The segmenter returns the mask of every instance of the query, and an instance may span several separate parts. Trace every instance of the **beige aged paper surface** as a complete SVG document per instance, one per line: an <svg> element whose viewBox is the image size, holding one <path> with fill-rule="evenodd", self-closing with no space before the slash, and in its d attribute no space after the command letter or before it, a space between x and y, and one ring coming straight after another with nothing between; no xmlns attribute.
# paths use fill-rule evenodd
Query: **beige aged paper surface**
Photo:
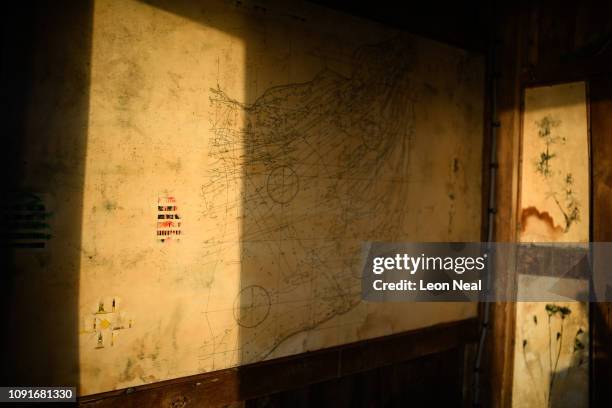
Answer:
<svg viewBox="0 0 612 408"><path fill-rule="evenodd" d="M475 316L475 304L368 304L360 301L361 246L364 241L476 241L480 239L481 168L484 66L482 57L308 5L271 7L265 14L246 1L241 8L222 1L168 3L97 0L94 8L89 115L83 187L60 183L46 186L55 199L49 255L42 267L24 255L22 263L60 281L63 268L78 268L80 393L89 394L209 371ZM74 223L83 223L80 241L56 239ZM49 132L49 150L66 151L61 132ZM74 220L70 199L83 195L82 220ZM57 253L78 254L79 265L67 265ZM73 311L53 311L55 317Z"/></svg>

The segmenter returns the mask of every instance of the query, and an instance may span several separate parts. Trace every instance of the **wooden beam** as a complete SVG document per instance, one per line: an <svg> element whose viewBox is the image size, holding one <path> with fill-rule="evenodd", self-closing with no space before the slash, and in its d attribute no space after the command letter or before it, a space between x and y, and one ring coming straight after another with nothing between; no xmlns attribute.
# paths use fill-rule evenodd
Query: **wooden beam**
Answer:
<svg viewBox="0 0 612 408"><path fill-rule="evenodd" d="M592 167L592 240L596 242L612 242L612 73L608 75L591 79L590 88L591 163ZM592 406L612 406L612 348L612 303L592 303L590 312L591 322L591 372L590 381Z"/></svg>
<svg viewBox="0 0 612 408"><path fill-rule="evenodd" d="M565 61L546 61L534 66L529 67L524 69L521 75L521 82L526 86L546 85L558 83L580 81L586 80L592 77L603 75L612 72L612 54L606 54L604 55Z"/></svg>
<svg viewBox="0 0 612 408"><path fill-rule="evenodd" d="M496 97L497 117L499 124L497 131L496 156L498 165L496 174L494 232L494 241L499 242L515 242L517 238L517 229L521 104L520 75L524 50L524 26L530 18L528 11L522 11L512 7L507 10L501 10L497 13L503 17L496 26L499 43L495 71L498 75ZM481 377L482 398L480 405L490 407L511 407L512 398L516 304L511 302L497 302L490 305L491 316L485 350L485 363ZM495 286L507 290L507 298L510 299L515 285L514 269L509 260L499 260L494 269L493 281Z"/></svg>
<svg viewBox="0 0 612 408"><path fill-rule="evenodd" d="M442 352L457 348L476 341L478 333L478 320L473 318L383 337L268 361L145 385L137 387L81 397L78 401L82 407L109 407L180 406L184 407L219 406L279 392L375 369L392 364Z"/></svg>

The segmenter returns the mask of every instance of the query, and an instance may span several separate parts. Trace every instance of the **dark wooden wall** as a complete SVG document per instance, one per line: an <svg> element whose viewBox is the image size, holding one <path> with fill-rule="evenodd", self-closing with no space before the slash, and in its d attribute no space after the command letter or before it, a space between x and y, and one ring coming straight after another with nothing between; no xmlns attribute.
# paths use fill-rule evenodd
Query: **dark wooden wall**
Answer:
<svg viewBox="0 0 612 408"><path fill-rule="evenodd" d="M497 241L512 241L516 239L516 216L518 189L518 157L520 146L521 95L525 87L583 80L588 82L590 103L589 112L592 163L591 216L592 241L612 241L612 79L612 2L597 0L577 1L541 0L501 6L494 11L493 41L497 46L497 63L494 70L498 75L498 92L496 96L500 124L497 151L499 166L497 177L497 211L495 225ZM488 383L485 388L490 392L485 406L511 407L512 366L514 345L515 305L500 302L493 306L492 334L488 342ZM591 407L612 407L612 308L610 304L595 303L590 308L592 347L591 374L590 378ZM513 276L502 276L507 281Z"/></svg>
<svg viewBox="0 0 612 408"><path fill-rule="evenodd" d="M418 407L433 406L456 407L461 406L463 399L463 387L465 354L463 346L427 356L413 360L396 363L368 371L261 397L246 401L245 408L308 407Z"/></svg>
<svg viewBox="0 0 612 408"><path fill-rule="evenodd" d="M607 75L594 77L590 81L590 115L592 158L592 228L593 242L612 242L612 73ZM591 309L591 351L592 355L590 384L592 393L592 405L597 407L612 406L612 303L593 303Z"/></svg>
<svg viewBox="0 0 612 408"><path fill-rule="evenodd" d="M466 378L472 363L470 350L478 336L478 321L474 318L359 342L239 367L207 373L84 397L80 399L80 405L88 407L216 407L220 406L275 407L314 406L353 407L406 406L406 401L412 401L413 406L441 406L455 407L464 406Z"/></svg>
<svg viewBox="0 0 612 408"><path fill-rule="evenodd" d="M523 84L540 84L584 80L609 72L612 62L612 2L599 0L574 1L560 0L562 1L542 0L523 11L522 36L520 45L522 62L521 72Z"/></svg>

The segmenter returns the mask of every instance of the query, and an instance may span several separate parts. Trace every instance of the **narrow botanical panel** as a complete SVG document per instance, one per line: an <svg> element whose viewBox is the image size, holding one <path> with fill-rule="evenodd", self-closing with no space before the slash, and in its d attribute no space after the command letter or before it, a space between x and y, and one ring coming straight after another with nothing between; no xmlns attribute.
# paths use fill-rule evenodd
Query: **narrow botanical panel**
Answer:
<svg viewBox="0 0 612 408"><path fill-rule="evenodd" d="M525 90L522 136L520 195L521 210L519 222L519 239L524 242L558 242L581 243L589 241L589 172L586 93L585 84L580 82L552 86L532 88ZM513 407L588 407L588 305L577 302L548 302L533 303L521 302L517 304L513 402ZM560 276L559 271L550 270L538 279L551 281L570 278ZM518 291L524 280L519 276Z"/></svg>
<svg viewBox="0 0 612 408"><path fill-rule="evenodd" d="M586 96L584 83L572 83L547 87L531 88L525 91L520 192L521 205L520 230L520 240L524 242L588 242L589 232L589 177Z"/></svg>

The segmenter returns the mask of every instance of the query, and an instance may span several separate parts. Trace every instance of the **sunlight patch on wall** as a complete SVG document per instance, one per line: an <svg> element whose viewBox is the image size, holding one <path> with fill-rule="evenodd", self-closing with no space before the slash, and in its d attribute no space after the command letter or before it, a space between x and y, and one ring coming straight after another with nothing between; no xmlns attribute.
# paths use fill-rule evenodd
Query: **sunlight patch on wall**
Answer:
<svg viewBox="0 0 612 408"><path fill-rule="evenodd" d="M244 96L244 41L224 32L137 1L117 1L96 0L94 13L89 134L86 158L80 291L80 359L81 392L85 394L165 379L169 370L174 377L210 369L199 361L201 338L212 330L220 331L233 320L232 309L207 296L216 269L223 271L223 285L229 293L237 292L240 278L240 250L234 246L225 246L221 255L211 258L208 252L219 247L208 242L212 230L224 229L226 240L231 241L240 235L239 206L235 208L235 222L216 222L207 215L219 201L206 195L204 187L210 180L210 144L207 136L213 111L208 96L210 83L218 83L237 97ZM225 185L222 200L240 203L242 184ZM232 75L225 75L218 70L219 57L233 67ZM242 145L229 145L237 162L243 157ZM232 351L217 350L224 359L235 362ZM225 343L236 344L238 333L233 331ZM228 51L221 56L213 45L224 44ZM205 320L203 310L220 310ZM230 119L239 125L242 119L238 114Z"/></svg>

